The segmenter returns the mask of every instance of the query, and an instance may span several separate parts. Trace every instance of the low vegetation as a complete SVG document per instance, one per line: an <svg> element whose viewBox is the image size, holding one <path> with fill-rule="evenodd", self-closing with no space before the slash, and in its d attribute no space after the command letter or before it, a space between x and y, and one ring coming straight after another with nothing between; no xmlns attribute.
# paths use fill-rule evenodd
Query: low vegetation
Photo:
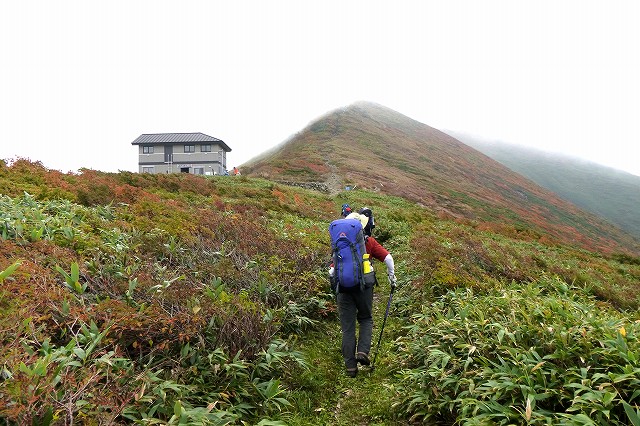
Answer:
<svg viewBox="0 0 640 426"><path fill-rule="evenodd" d="M413 424L640 424L639 306L640 260L634 252L604 254L553 241L535 229L447 219L404 199L358 189L341 193L337 197L245 176L208 178L186 175L109 174L84 169L77 174L63 174L25 160L0 164L0 420L4 424L196 424L200 425ZM327 227L343 203L372 206L377 217L376 235L395 256L401 285L394 297L374 371L363 369L355 381L344 376L339 350L339 328L333 296L327 292L326 271L329 255ZM389 294L380 264L376 304L376 338Z"/></svg>

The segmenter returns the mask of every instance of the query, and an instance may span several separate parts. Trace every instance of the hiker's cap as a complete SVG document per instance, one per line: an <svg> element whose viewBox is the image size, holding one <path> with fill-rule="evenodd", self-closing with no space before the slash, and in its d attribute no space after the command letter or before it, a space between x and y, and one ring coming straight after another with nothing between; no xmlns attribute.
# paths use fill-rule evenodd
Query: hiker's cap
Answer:
<svg viewBox="0 0 640 426"><path fill-rule="evenodd" d="M353 212L346 216L346 219L355 219L359 220L363 227L363 228L366 227L367 224L369 220L369 218L365 216L355 212Z"/></svg>

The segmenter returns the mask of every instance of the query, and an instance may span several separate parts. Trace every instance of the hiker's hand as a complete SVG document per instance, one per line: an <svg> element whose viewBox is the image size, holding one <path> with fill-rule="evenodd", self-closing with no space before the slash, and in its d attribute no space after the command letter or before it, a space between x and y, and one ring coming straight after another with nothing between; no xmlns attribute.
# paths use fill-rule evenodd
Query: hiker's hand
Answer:
<svg viewBox="0 0 640 426"><path fill-rule="evenodd" d="M395 289L397 285L397 280L394 274L392 273L388 275L388 277L391 288Z"/></svg>

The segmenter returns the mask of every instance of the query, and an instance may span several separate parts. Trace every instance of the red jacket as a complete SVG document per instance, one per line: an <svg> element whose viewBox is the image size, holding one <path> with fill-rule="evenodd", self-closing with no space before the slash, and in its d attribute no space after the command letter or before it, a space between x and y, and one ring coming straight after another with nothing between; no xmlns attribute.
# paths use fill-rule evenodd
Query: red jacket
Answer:
<svg viewBox="0 0 640 426"><path fill-rule="evenodd" d="M381 244L377 242L374 237L370 236L366 238L365 244L367 253L369 253L371 258L379 260L380 262L384 262L384 260L389 253L389 251L384 248Z"/></svg>

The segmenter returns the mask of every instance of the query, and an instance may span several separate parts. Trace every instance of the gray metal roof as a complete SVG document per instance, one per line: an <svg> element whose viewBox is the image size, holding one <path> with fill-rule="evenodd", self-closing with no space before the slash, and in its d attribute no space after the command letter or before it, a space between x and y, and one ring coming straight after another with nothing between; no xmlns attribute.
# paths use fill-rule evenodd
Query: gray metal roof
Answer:
<svg viewBox="0 0 640 426"><path fill-rule="evenodd" d="M137 139L132 142L133 145L148 144L152 145L157 144L186 143L213 143L221 145L224 151L230 152L232 150L223 141L214 137L198 132L196 133L170 133L148 134L142 134Z"/></svg>

